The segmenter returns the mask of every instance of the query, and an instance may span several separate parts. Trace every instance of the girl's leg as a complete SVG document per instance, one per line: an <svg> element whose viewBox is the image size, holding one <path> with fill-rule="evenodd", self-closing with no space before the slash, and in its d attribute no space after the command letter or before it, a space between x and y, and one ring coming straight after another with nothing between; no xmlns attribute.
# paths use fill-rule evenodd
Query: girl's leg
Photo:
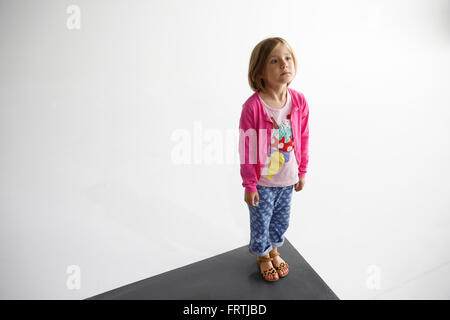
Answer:
<svg viewBox="0 0 450 320"><path fill-rule="evenodd" d="M269 239L272 247L274 248L283 246L284 240L284 234L288 228L289 224L291 203L292 195L294 186L280 187L277 192L274 202L273 212L269 226Z"/></svg>
<svg viewBox="0 0 450 320"><path fill-rule="evenodd" d="M248 205L250 214L250 236L249 251L253 254L259 256L267 255L272 249L271 243L269 237L269 225L272 217L272 213L274 206L274 201L275 195L272 188L257 185L257 188L259 197L259 201L255 207Z"/></svg>

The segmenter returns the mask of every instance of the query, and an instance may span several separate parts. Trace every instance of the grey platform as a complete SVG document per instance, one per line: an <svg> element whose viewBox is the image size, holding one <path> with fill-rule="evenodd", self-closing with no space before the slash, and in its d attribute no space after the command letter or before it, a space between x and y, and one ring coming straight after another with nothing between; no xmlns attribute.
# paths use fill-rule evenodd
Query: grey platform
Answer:
<svg viewBox="0 0 450 320"><path fill-rule="evenodd" d="M179 300L296 300L304 299L313 300L340 300L286 238L283 246L278 249L282 257L290 266L289 275L275 282L266 282L261 275L255 257L248 250L248 245L230 251L195 263L179 268L91 297L86 300L127 300L131 299L144 300L156 300L160 299Z"/></svg>

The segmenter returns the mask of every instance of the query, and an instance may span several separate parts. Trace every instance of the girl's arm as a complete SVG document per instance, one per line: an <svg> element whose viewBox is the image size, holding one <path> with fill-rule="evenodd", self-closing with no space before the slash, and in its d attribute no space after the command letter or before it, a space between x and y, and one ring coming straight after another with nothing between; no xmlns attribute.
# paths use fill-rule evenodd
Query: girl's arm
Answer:
<svg viewBox="0 0 450 320"><path fill-rule="evenodd" d="M303 102L301 117L302 121L301 126L301 161L299 165L299 177L302 178L304 177L307 171L307 167L309 159L309 107L307 102L303 94L301 94Z"/></svg>
<svg viewBox="0 0 450 320"><path fill-rule="evenodd" d="M242 186L245 187L245 192L258 192L256 187L258 180L256 171L257 165L256 152L257 138L252 109L249 105L244 105L242 109L239 126L239 144L240 166L240 173L243 181Z"/></svg>

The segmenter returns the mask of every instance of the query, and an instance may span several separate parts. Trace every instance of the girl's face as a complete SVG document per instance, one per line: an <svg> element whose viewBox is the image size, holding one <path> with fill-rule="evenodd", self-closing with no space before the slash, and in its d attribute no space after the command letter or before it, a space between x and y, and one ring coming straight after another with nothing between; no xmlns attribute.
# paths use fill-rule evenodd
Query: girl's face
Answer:
<svg viewBox="0 0 450 320"><path fill-rule="evenodd" d="M285 84L293 80L295 73L295 69L292 57L287 47L283 43L279 43L272 51L269 56L265 67L265 71L263 76L266 86L273 87L277 87Z"/></svg>

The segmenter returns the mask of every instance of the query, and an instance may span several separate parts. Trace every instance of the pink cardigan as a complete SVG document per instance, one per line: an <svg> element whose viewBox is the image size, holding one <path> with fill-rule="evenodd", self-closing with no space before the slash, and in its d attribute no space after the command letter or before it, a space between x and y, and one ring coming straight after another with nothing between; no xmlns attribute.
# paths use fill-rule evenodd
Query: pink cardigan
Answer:
<svg viewBox="0 0 450 320"><path fill-rule="evenodd" d="M265 110L259 97L258 92L254 92L243 105L239 126L239 141L240 171L243 181L242 186L245 187L245 192L257 192L256 186L261 176L261 171L264 167L270 148L271 136L274 125L270 117ZM295 90L288 87L289 92L292 98L291 125L294 143L294 152L299 166L298 171L299 177L304 177L307 171L308 159L309 123L308 125L309 113L309 108L306 100L303 94Z"/></svg>

